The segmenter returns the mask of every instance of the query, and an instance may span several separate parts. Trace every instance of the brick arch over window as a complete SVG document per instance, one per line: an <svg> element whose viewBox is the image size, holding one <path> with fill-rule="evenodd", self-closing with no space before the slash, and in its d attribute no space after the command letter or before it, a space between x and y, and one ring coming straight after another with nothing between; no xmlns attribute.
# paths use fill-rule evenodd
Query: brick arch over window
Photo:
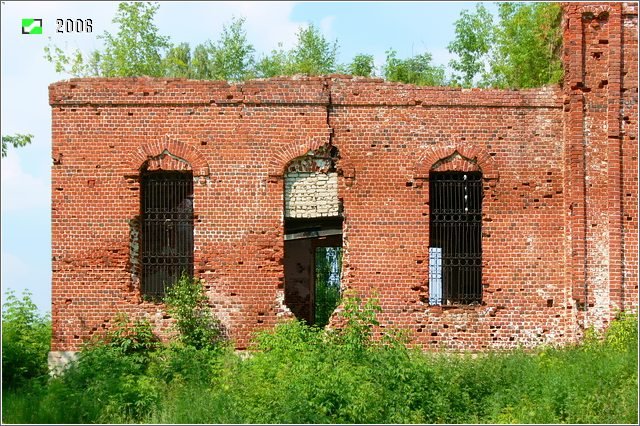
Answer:
<svg viewBox="0 0 640 426"><path fill-rule="evenodd" d="M208 164L200 152L188 145L168 135L160 141L147 143L137 148L131 155L128 163L131 170L138 172L144 169L151 171L157 170L192 171L194 177L201 176L208 176L210 172Z"/></svg>
<svg viewBox="0 0 640 426"><path fill-rule="evenodd" d="M592 14L596 17L600 19L604 19L608 17L612 10L611 6L606 4L597 5L593 4L589 4L584 6L580 8L580 12L584 15L585 14Z"/></svg>
<svg viewBox="0 0 640 426"><path fill-rule="evenodd" d="M451 147L437 147L431 148L424 152L414 167L414 179L428 179L430 171L482 171L484 180L498 180L499 174L495 162L491 155L483 149L479 147L466 145Z"/></svg>
<svg viewBox="0 0 640 426"><path fill-rule="evenodd" d="M310 151L314 151L327 143L326 137L309 138L306 142L297 142L291 143L275 153L272 157L268 164L268 176L270 181L276 181L283 178L286 166L293 160L305 155ZM340 157L336 165L338 173L351 182L355 177L355 169L348 155L339 147Z"/></svg>

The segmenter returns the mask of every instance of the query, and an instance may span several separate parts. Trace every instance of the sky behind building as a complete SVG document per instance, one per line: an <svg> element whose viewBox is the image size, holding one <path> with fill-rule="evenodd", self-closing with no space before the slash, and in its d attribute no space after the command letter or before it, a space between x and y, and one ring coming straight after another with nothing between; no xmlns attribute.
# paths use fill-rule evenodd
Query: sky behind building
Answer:
<svg viewBox="0 0 640 426"><path fill-rule="evenodd" d="M67 49L79 49L85 53L103 46L97 36L106 31L116 33L116 28L112 21L119 2L25 2L3 1L1 7L1 134L28 133L35 135L32 144L20 149L9 148L8 156L1 161L1 279L3 303L8 289L30 290L39 309L44 312L51 310L51 210L51 111L48 102L48 84L71 77L56 72L53 65L44 60L44 46L51 44ZM452 57L448 52L447 45L454 37L454 23L463 9L474 9L473 2L184 2L161 2L155 21L160 33L169 37L172 43L188 42L192 47L207 40L217 40L224 24L229 23L233 17L244 17L248 41L254 45L258 59L282 44L285 49L293 47L299 27L313 22L328 40L339 40L338 63L348 63L357 53L373 54L377 68L384 64L386 50L394 48L400 59L427 52L433 54L433 64L446 65ZM56 33L56 19L92 19L92 33ZM22 22L25 18L42 19L42 34L22 34ZM486 2L485 7L495 12L496 4Z"/></svg>

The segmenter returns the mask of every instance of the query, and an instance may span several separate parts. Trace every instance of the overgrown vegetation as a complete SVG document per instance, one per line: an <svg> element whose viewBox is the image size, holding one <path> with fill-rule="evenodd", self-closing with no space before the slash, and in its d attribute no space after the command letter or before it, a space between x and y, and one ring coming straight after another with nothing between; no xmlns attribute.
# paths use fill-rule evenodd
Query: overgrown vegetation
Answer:
<svg viewBox="0 0 640 426"><path fill-rule="evenodd" d="M45 47L45 58L54 64L56 71L81 76L129 77L145 75L155 77L180 77L238 82L253 78L264 78L299 74L318 75L340 72L364 77L379 76L389 81L431 86L458 85L465 86L524 88L559 82L562 76L561 51L561 11L559 3L522 3L500 2L497 21L482 5L478 5L474 13L464 10L455 25L455 39L447 46L456 57L450 64L455 73L447 77L444 66L432 63L432 54L426 51L407 58L398 58L396 49L391 47L387 50L385 63L376 68L372 54L359 53L348 63L338 63L339 43L325 38L315 25L302 26L298 29L296 46L286 51L280 44L268 54L258 57L253 46L247 38L244 18L234 18L224 26L216 41L208 40L192 47L189 43L172 44L167 36L162 36L154 23L154 16L159 8L158 4L142 2L121 2L113 20L118 26L117 34L106 32L97 37L103 41L103 47L86 55L77 50L68 52L55 45Z"/></svg>
<svg viewBox="0 0 640 426"><path fill-rule="evenodd" d="M11 290L6 293L6 302L2 307L2 387L3 391L20 387L31 381L39 381L46 377L48 372L47 358L50 347L51 333L51 323L48 315L39 314L29 292L23 292L21 299Z"/></svg>
<svg viewBox="0 0 640 426"><path fill-rule="evenodd" d="M275 329L256 335L249 357L237 356L222 340L206 338L213 323L189 318L212 318L205 304L201 304L202 283L183 279L177 300L190 327L178 327L180 337L169 343L159 343L148 322L120 316L104 336L87 344L79 358L63 375L45 382L39 379L41 363L34 363L36 373L3 393L3 423L447 423L638 423L637 398L637 315L621 314L603 337L591 331L583 344L559 349L548 347L533 351L491 352L474 357L469 354L424 353L410 347L402 333L389 331L374 339L379 306L374 298L363 299L351 292L345 293L340 329L320 329L295 321L282 322ZM34 318L35 308L27 299L11 300L22 307L18 317ZM3 330L11 328L16 315L3 317ZM13 343L3 337L3 353ZM46 347L37 346L41 357L46 356ZM40 344L45 342L44 334L37 334ZM8 370L3 356L3 372Z"/></svg>
<svg viewBox="0 0 640 426"><path fill-rule="evenodd" d="M562 13L560 4L547 2L529 3L502 2L498 4L499 16L497 22L482 4L477 4L475 12L463 11L455 24L455 39L448 46L450 52L459 56L449 64L456 72L453 79L455 83L467 87L474 85L481 87L516 88L527 88L538 87L551 83L559 83L563 77L562 60L562 34L561 25Z"/></svg>

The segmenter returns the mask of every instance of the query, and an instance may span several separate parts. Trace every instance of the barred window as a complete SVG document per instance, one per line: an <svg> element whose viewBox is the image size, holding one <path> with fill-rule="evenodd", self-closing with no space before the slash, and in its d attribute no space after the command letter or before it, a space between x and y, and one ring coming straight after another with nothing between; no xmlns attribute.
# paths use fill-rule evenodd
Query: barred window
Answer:
<svg viewBox="0 0 640 426"><path fill-rule="evenodd" d="M154 171L142 173L141 198L142 224L141 235L142 272L141 281L142 293L149 296L162 297L168 288L176 282L183 273L193 277L193 180L191 172L164 171Z"/></svg>
<svg viewBox="0 0 640 426"><path fill-rule="evenodd" d="M430 295L429 300L430 304L465 304L480 303L482 299L482 287L481 283L482 263L481 231L482 215L482 174L478 172L454 172L430 172L429 198L430 211L429 284Z"/></svg>

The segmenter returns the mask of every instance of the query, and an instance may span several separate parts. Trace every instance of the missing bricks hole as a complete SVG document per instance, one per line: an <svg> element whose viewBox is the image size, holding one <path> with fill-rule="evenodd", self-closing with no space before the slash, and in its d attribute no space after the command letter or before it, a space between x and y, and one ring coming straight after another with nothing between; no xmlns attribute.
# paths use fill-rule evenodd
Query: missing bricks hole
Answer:
<svg viewBox="0 0 640 426"><path fill-rule="evenodd" d="M547 307L553 307L553 299L548 299L546 302Z"/></svg>
<svg viewBox="0 0 640 426"><path fill-rule="evenodd" d="M407 187L411 187L413 186L413 182L408 181L407 183L406 181L406 185Z"/></svg>

